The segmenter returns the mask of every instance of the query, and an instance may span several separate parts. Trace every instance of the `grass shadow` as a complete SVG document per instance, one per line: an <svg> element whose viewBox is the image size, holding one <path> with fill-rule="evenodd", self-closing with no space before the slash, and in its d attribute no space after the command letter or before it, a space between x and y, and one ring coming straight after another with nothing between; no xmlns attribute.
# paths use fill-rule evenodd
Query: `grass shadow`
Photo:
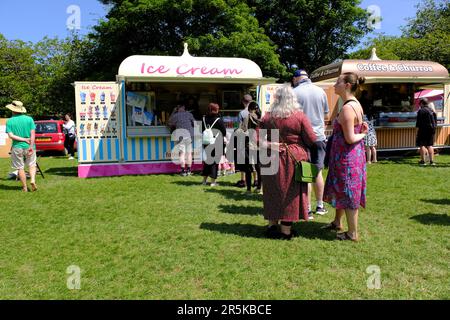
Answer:
<svg viewBox="0 0 450 320"><path fill-rule="evenodd" d="M20 182L16 182L19 184L16 186L12 186L0 184L0 190L10 190L21 191L22 189L22 185L21 187Z"/></svg>
<svg viewBox="0 0 450 320"><path fill-rule="evenodd" d="M261 226L250 224L230 223L232 224L224 223L205 223L200 224L200 229L203 229L227 234L236 235L243 237L258 238L263 238L267 239L265 236L266 226ZM317 239L329 241L334 241L336 237L335 233L319 229L326 223L310 223L312 222L304 223L294 223L293 229L299 233L299 238L313 239Z"/></svg>
<svg viewBox="0 0 450 320"><path fill-rule="evenodd" d="M398 156L394 156L392 157L382 157L382 159L379 158L378 164L389 164L408 165L414 167L420 167L419 162L420 158L416 157ZM428 162L426 166L423 167L428 168L426 167L435 168L445 168L450 167L450 163L439 163L439 159L435 159L435 166L430 166Z"/></svg>
<svg viewBox="0 0 450 320"><path fill-rule="evenodd" d="M183 186L196 186L194 185L200 186L202 182L203 181L201 176L198 177L201 179L195 180L191 180L177 181L171 182L171 183ZM218 184L219 184L219 188L222 187L231 187L235 185L234 183L226 181L219 181ZM207 186L204 187L208 187L209 186L209 182Z"/></svg>
<svg viewBox="0 0 450 320"><path fill-rule="evenodd" d="M409 219L415 220L423 224L428 225L435 225L450 226L450 216L446 214L444 214L426 213L428 214L423 214L414 216Z"/></svg>
<svg viewBox="0 0 450 320"><path fill-rule="evenodd" d="M264 233L266 229L266 226L261 226L250 224L230 223L232 224L222 223L209 223L205 222L200 225L200 229L203 229L222 233L226 234L237 235L242 237L261 238L265 238Z"/></svg>
<svg viewBox="0 0 450 320"><path fill-rule="evenodd" d="M450 205L450 199L421 199L421 201L430 203L440 205Z"/></svg>
<svg viewBox="0 0 450 320"><path fill-rule="evenodd" d="M328 223L312 222L301 221L294 224L293 228L298 232L300 238L303 238L313 240L317 239L329 241L334 241L336 238L336 232L325 230L320 229Z"/></svg>
<svg viewBox="0 0 450 320"><path fill-rule="evenodd" d="M50 175L69 176L78 176L78 168L76 167L57 167L55 168L51 168L44 171L43 172Z"/></svg>
<svg viewBox="0 0 450 320"><path fill-rule="evenodd" d="M250 206L246 206L228 205L219 205L218 208L220 212L230 214L252 215L255 215L262 216L263 207Z"/></svg>
<svg viewBox="0 0 450 320"><path fill-rule="evenodd" d="M245 200L262 201L262 195L255 193L250 194L252 195L248 195L245 193L247 189L243 188L227 189L222 189L219 187L217 188L211 188L204 190L207 192L218 193L223 196L229 199L236 200L236 201Z"/></svg>

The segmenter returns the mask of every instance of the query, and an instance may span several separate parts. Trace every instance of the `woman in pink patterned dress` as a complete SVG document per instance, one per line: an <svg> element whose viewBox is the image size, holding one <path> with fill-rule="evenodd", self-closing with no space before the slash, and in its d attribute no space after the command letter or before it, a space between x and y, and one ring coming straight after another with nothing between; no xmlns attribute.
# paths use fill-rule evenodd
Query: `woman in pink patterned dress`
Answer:
<svg viewBox="0 0 450 320"><path fill-rule="evenodd" d="M262 142L263 147L270 148L273 156L271 164L279 167L273 172L265 172L266 167L262 160L261 171L263 190L264 218L270 222L265 236L271 238L289 240L297 234L291 228L292 224L300 219L308 220L308 208L307 183L296 182L294 178L295 168L294 158L298 161L308 160L307 149L314 146L316 138L310 122L304 113L300 111L300 107L292 88L288 85L284 85L275 92L275 101L272 105L270 112L266 113L261 122L261 129L268 129L267 140ZM279 139L273 136L273 129L279 130Z"/></svg>
<svg viewBox="0 0 450 320"><path fill-rule="evenodd" d="M333 230L342 230L342 218L345 212L349 231L337 234L337 239L358 241L358 215L360 206L365 207L366 199L366 161L364 139L368 132L368 127L367 123L363 122L363 110L359 102L355 97L355 93L359 85L364 83L364 78L359 77L354 73L344 73L338 79L334 86L336 95L337 93L344 102L342 109L338 116L333 123L333 137L330 155L328 176L325 184L324 197L324 201L329 202L336 210L335 220L323 228Z"/></svg>

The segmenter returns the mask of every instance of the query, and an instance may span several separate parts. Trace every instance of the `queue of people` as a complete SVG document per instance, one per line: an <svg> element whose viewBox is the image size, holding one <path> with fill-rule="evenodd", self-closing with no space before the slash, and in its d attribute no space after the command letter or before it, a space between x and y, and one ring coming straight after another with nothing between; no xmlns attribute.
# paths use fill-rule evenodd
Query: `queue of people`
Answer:
<svg viewBox="0 0 450 320"><path fill-rule="evenodd" d="M333 122L332 140L328 141L325 135L325 116L329 111L325 91L312 83L306 71L298 69L293 76L291 85L286 84L277 89L270 110L262 117L258 104L248 94L243 97L243 109L239 115L239 127L234 133L232 138L228 139L226 129L220 114L220 106L216 103L209 103L206 115L202 117L203 170L201 174L203 185L207 185L210 177L210 187L218 187L219 164L228 163L227 155L232 154L233 162L242 174L237 186L246 186L246 194L252 194L251 187L255 186L255 193L262 194L264 218L268 221L266 236L273 239L290 240L298 234L292 229L293 223L302 220L314 220L313 214L323 215L327 213L324 202L335 208L334 220L321 229L340 232L335 237L339 240L359 241L358 227L359 207L366 207L366 162L376 162L376 137L362 106L355 94L365 79L352 72L341 74L334 85L335 92L344 102L342 108ZM25 115L26 110L19 100L7 106L13 113L13 117L7 122L6 131L13 141L11 155L13 168L18 170L23 192L28 190L24 168L29 167L32 191L37 191L36 176L35 126L32 118ZM179 137L176 147L179 153L181 176L191 175L192 153L195 119L191 112L187 111L185 104L180 104L174 110L169 120L169 125L174 130L184 129L187 134ZM421 165L425 165L425 155L429 154L429 162L433 165L433 144L436 127L436 114L430 108L426 99L422 99L417 118L417 145L420 149ZM296 164L303 161L309 161L318 168L318 173L313 184L295 181ZM74 156L75 124L66 113L64 128L66 136L65 144L72 160ZM328 174L325 181L322 173L328 151ZM271 161L261 164L260 154L263 150ZM313 212L311 203L312 188L317 202ZM348 223L345 232L342 220L344 214ZM276 170L263 170L275 164ZM232 152L225 152L230 143Z"/></svg>

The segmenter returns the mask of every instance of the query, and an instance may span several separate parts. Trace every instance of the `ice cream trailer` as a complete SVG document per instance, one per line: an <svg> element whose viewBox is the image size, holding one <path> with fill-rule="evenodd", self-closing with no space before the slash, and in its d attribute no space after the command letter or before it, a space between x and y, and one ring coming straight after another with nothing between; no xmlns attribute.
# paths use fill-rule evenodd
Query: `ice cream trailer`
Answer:
<svg viewBox="0 0 450 320"><path fill-rule="evenodd" d="M241 100L244 94L256 90L259 85L276 82L274 78L264 78L258 65L251 60L239 58L194 57L190 55L186 45L182 56L149 56L137 55L126 58L120 65L116 81L108 82L75 82L76 119L78 146L78 176L83 178L92 177L143 174L173 173L180 169L173 160L177 156L172 154L175 144L171 137L171 132L167 122L174 107L181 103L185 104L188 111L192 112L197 120L201 120L201 115L206 113L207 107L211 101L220 104L222 117L228 129L232 130L237 127L238 113L241 109ZM194 159L193 170L201 169L201 148L194 143ZM202 135L198 128L195 135Z"/></svg>

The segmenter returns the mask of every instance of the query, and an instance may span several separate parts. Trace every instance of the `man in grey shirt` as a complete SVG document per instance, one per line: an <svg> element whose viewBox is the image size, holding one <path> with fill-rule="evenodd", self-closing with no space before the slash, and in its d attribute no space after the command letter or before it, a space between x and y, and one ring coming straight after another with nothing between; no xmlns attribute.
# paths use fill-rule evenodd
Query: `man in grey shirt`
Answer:
<svg viewBox="0 0 450 320"><path fill-rule="evenodd" d="M172 114L169 119L168 124L173 130L182 129L187 131L180 133L185 133L180 135L178 142L175 147L176 152L179 154L179 158L181 169L181 175L186 176L191 175L192 155L192 145L194 133L194 124L195 120L193 116L190 112L186 111L185 105L178 105L174 110ZM185 134L189 131L189 135Z"/></svg>
<svg viewBox="0 0 450 320"><path fill-rule="evenodd" d="M320 171L314 184L314 188L317 202L316 214L322 215L328 213L323 204L324 180L322 174L322 170L324 166L324 162L326 147L325 124L324 117L329 112L329 108L325 91L312 83L306 71L302 70L296 70L293 76L293 79L297 80L298 84L294 89L299 103L303 111L310 121L317 138L315 145L317 146L311 150L311 162L315 164ZM312 219L311 200L309 205L310 219Z"/></svg>
<svg viewBox="0 0 450 320"><path fill-rule="evenodd" d="M249 94L245 94L243 97L242 102L243 110L240 111L238 115L239 123L239 127L240 129L244 121L249 115L248 106L253 100L252 96ZM245 180L245 173L241 171L241 178L236 184L236 186L242 188L246 186ZM256 183L255 179L257 173L253 172L253 179Z"/></svg>

